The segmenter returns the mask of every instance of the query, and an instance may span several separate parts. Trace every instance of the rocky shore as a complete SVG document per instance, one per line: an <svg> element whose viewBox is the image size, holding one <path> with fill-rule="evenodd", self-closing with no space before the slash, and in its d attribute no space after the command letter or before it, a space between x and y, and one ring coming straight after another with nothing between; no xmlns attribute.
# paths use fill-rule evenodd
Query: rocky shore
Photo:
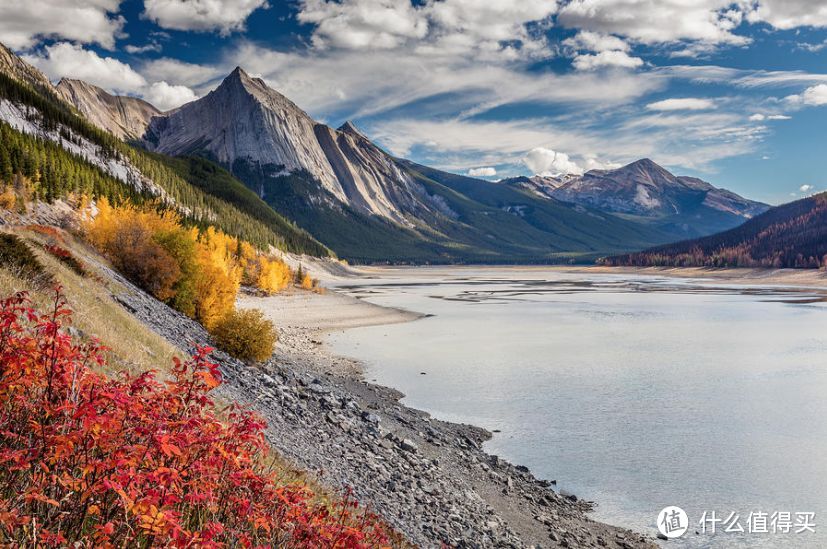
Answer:
<svg viewBox="0 0 827 549"><path fill-rule="evenodd" d="M282 455L298 467L313 472L320 482L334 489L350 485L359 501L389 522L415 544L425 547L453 546L460 547L653 547L653 540L634 532L592 521L587 515L592 503L556 493L553 481L536 479L527 468L511 464L480 449L490 433L476 427L437 421L423 412L400 405L400 392L363 381L358 363L331 355L322 344L325 331L372 322L377 323L409 320L405 313L384 309L333 292L325 296L303 293L266 299L282 301L268 303L253 297L242 298L240 306L257 306L279 317L293 311L303 310L298 322L280 318L280 341L276 355L263 367L249 367L219 352L214 356L224 372L225 384L219 389L221 398L250 405L268 421L268 440ZM185 352L210 340L201 326L137 290L130 290L115 297L127 310ZM308 315L319 317L308 323Z"/></svg>

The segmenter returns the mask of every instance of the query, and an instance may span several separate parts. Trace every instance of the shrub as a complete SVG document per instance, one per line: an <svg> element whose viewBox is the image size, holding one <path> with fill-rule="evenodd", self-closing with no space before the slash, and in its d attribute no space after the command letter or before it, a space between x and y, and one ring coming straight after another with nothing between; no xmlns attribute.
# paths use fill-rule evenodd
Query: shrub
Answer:
<svg viewBox="0 0 827 549"><path fill-rule="evenodd" d="M268 359L272 354L278 338L278 334L272 322L265 318L261 311L253 309L246 310L234 310L217 323L211 332L216 344L231 355L242 360L260 362Z"/></svg>
<svg viewBox="0 0 827 549"><path fill-rule="evenodd" d="M11 271L17 276L39 284L48 282L51 278L45 270L43 266L25 242L18 236L8 233L0 233L0 264Z"/></svg>
<svg viewBox="0 0 827 549"><path fill-rule="evenodd" d="M85 266L76 258L72 255L70 251L60 246L53 244L44 245L44 250L64 264L80 276L87 276L88 272Z"/></svg>
<svg viewBox="0 0 827 549"><path fill-rule="evenodd" d="M387 546L389 533L374 515L361 511L349 496L325 504L306 484L281 481L268 460L263 421L247 412L231 406L226 423L217 417L208 393L220 384L220 372L207 360L209 349L201 348L189 362L176 361L169 382L158 382L152 372L112 380L91 370L90 365L106 363L95 343L78 346L62 328L71 315L58 291L49 314L37 313L23 293L0 302L0 546L77 547L209 547L355 548Z"/></svg>

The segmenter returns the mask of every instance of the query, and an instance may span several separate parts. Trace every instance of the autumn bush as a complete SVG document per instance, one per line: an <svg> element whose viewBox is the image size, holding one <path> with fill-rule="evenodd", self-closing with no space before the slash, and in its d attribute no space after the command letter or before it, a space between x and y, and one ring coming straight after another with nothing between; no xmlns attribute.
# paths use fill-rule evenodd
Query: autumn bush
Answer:
<svg viewBox="0 0 827 549"><path fill-rule="evenodd" d="M84 223L87 239L110 260L115 268L136 284L185 314L196 319L209 329L233 310L235 299L241 284L247 284L268 294L279 292L288 286L293 279L293 273L285 263L256 249L249 243L230 236L210 226L202 229L186 227L178 214L159 208L155 205L139 206L130 204L112 205L104 198L98 202L96 215Z"/></svg>
<svg viewBox="0 0 827 549"><path fill-rule="evenodd" d="M54 244L47 244L43 246L44 250L57 259L72 270L77 274L83 276L88 276L88 271L84 264L79 260L67 249L61 246Z"/></svg>
<svg viewBox="0 0 827 549"><path fill-rule="evenodd" d="M247 361L260 362L268 359L272 354L278 338L278 334L272 322L265 318L261 311L253 309L235 310L218 322L211 332L217 346L237 358Z"/></svg>
<svg viewBox="0 0 827 549"><path fill-rule="evenodd" d="M225 411L226 422L217 418L209 393L221 383L217 367L208 360L209 349L200 349L190 361L175 361L170 381L161 382L150 372L111 380L91 368L106 363L95 343L76 345L63 328L72 316L58 292L50 309L45 315L35 311L24 293L0 301L0 545L50 547L335 547L350 548L387 546L388 532L376 517L360 509L349 496L326 503L302 483L282 481L268 462L262 420L234 406Z"/></svg>

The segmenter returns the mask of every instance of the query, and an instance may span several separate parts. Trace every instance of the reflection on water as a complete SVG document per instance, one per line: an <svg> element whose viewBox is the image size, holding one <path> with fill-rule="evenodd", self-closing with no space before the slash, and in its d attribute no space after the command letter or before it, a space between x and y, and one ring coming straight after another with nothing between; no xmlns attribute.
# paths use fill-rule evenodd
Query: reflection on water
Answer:
<svg viewBox="0 0 827 549"><path fill-rule="evenodd" d="M532 468L537 476L558 480L559 488L598 502L596 518L655 534L655 513L668 505L682 506L696 524L705 510L725 519L734 511L745 529L750 512L816 512L817 534L694 535L697 523L685 538L668 542L668 546L827 546L827 397L827 311L824 294L814 290L761 287L747 289L662 278L509 270L392 270L390 275L346 287L349 293L379 303L435 315L413 323L351 330L332 339L338 351L367 361L369 378L404 391L407 403L445 419L474 423L497 432L486 449Z"/></svg>

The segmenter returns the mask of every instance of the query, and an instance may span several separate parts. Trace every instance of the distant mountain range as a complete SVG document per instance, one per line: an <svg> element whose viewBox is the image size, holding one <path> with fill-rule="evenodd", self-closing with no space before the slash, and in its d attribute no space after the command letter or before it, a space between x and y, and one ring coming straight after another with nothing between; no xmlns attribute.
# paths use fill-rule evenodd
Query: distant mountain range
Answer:
<svg viewBox="0 0 827 549"><path fill-rule="evenodd" d="M626 218L649 222L665 230L689 237L704 235L733 227L767 210L768 205L752 201L693 177L676 176L649 159L642 159L617 169L609 170L592 170L581 176L515 178L503 182L532 190L538 194L620 215Z"/></svg>
<svg viewBox="0 0 827 549"><path fill-rule="evenodd" d="M608 258L603 263L610 265L653 266L668 266L805 268L819 268L827 265L827 192L775 207L737 227L721 233L701 238L653 248L641 252Z"/></svg>
<svg viewBox="0 0 827 549"><path fill-rule="evenodd" d="M46 77L5 49L0 52L0 68L33 86L46 88L75 107L82 116L120 139L135 143L163 157L200 157L223 167L252 190L275 211L299 225L343 257L364 262L547 262L591 259L610 254L639 249L734 227L768 207L693 178L677 177L648 159L614 170L591 171L581 176L516 178L494 182L459 176L392 157L373 143L350 122L336 129L317 122L291 101L238 67L208 95L166 113L137 98L115 96L86 82L64 79L54 88Z"/></svg>

